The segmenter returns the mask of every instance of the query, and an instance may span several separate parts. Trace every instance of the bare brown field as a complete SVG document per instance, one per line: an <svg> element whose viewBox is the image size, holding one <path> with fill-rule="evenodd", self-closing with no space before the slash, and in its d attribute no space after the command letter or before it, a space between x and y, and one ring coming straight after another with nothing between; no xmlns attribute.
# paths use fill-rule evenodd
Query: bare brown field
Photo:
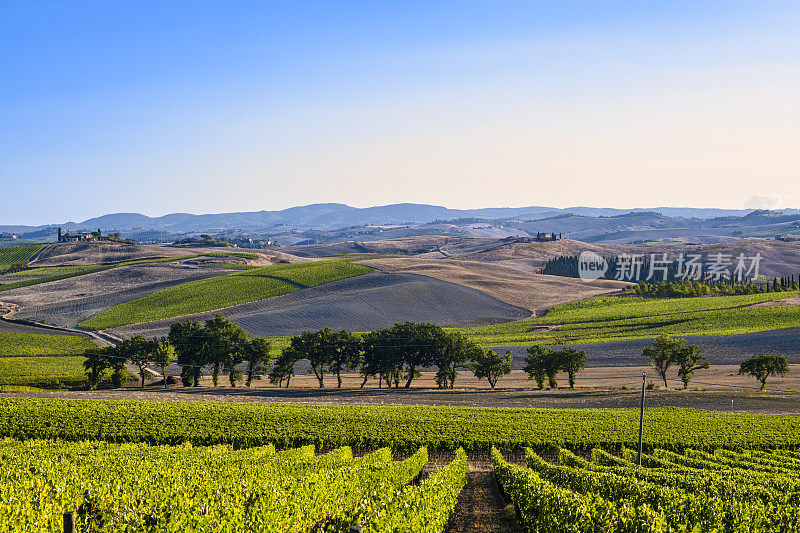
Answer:
<svg viewBox="0 0 800 533"><path fill-rule="evenodd" d="M90 391L60 391L9 393L4 395L22 396L124 400L145 400L284 403L330 405L413 405L530 408L638 408L641 391L641 372L647 372L647 381L657 384L659 379L650 367L626 369L623 376L618 368L606 367L586 370L579 375L575 389L567 389L565 376L560 376L561 389L537 390L524 372L516 371L502 379L494 391L483 381L478 381L467 372L461 373L453 390L436 389L432 372L425 372L409 389L379 388L374 380L370 380L365 388L360 388L361 378L353 374L344 376L343 389L335 389L335 377L328 376L326 388L319 389L313 376L299 375L292 379L290 388L278 388L263 380L254 382L254 387L231 387L222 375L217 389L211 386L210 378L205 378L200 388L171 386L167 390L157 383L141 388L133 384L123 389ZM696 374L695 381L714 382L714 386L692 383L687 391L679 389L679 383L646 391L646 406L651 407L686 407L720 411L800 415L800 393L788 389L800 389L800 365L791 365L792 372L787 376L769 381L767 390L759 392L753 379L734 375L737 367L722 365Z"/></svg>
<svg viewBox="0 0 800 533"><path fill-rule="evenodd" d="M191 268L177 264L165 263L156 263L120 267L66 279L4 291L0 296L1 301L20 306L13 316L23 319L27 319L54 325L70 327L97 313L113 306L180 283L222 275L230 271L219 269L209 269Z"/></svg>
<svg viewBox="0 0 800 533"><path fill-rule="evenodd" d="M179 249L162 246L150 245L132 245L109 243L55 243L44 248L31 262L31 266L41 267L48 266L104 264L145 259L171 257L186 255L185 251Z"/></svg>
<svg viewBox="0 0 800 533"><path fill-rule="evenodd" d="M557 241L535 242L509 242L464 254L451 253L452 256L498 263L520 269L528 269L532 271L540 271L546 261L559 256L576 256L586 250L595 252L605 257L615 256L621 254L657 254L666 253L673 257L681 253L690 254L700 254L705 257L718 253L728 254L735 258L740 254L747 256L761 255L760 272L769 278L800 273L800 242L785 242L772 239L744 239L724 243L695 245L676 243L614 244L598 245L567 239ZM443 250L447 253L448 247L444 246Z"/></svg>
<svg viewBox="0 0 800 533"><path fill-rule="evenodd" d="M800 305L800 297L792 297L755 304L752 305L752 307L779 306L796 305Z"/></svg>
<svg viewBox="0 0 800 533"><path fill-rule="evenodd" d="M525 309L510 305L483 292L465 286L415 274L375 272L301 290L285 295L239 305L224 309L220 313L243 326L251 334L259 336L287 335L329 327L335 330L368 331L390 326L396 322L410 321L436 323L443 326L465 326L495 324L526 318L530 313ZM140 334L150 337L165 335L173 322L190 319L202 320L215 316L216 311L118 328L109 331L114 335L124 337Z"/></svg>
<svg viewBox="0 0 800 533"><path fill-rule="evenodd" d="M382 258L363 261L359 263L387 272L396 273L414 273L473 288L514 306L524 308L538 314L556 305L597 295L616 292L631 284L622 282L602 280L589 283L573 278L529 273L509 266L477 261L407 258Z"/></svg>

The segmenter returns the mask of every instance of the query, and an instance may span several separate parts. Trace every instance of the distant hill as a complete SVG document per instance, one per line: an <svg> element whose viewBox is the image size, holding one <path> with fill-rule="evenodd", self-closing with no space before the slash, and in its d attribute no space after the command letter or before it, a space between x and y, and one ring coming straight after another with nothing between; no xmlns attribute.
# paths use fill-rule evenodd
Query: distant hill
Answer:
<svg viewBox="0 0 800 533"><path fill-rule="evenodd" d="M82 221L38 226L0 226L0 232L14 233L29 239L54 240L57 226L67 231L87 231L120 232L123 236L146 241L156 240L159 235L168 240L180 236L204 233L230 236L267 238L283 244L369 240L419 235L467 235L493 237L535 235L537 231L558 233L589 242L627 242L636 240L671 239L713 241L759 234L769 236L785 232L794 233L800 216L800 210L765 211L690 208L672 207L624 209L584 207L556 208L541 206L510 208L452 209L441 206L406 203L360 208L334 202L294 207L278 211L268 211L203 214L175 213L153 218L139 213L114 213Z"/></svg>

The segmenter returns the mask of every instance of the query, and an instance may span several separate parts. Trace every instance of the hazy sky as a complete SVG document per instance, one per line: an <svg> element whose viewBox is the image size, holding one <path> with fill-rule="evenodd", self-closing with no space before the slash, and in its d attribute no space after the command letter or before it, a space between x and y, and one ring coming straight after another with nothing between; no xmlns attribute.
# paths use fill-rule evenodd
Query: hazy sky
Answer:
<svg viewBox="0 0 800 533"><path fill-rule="evenodd" d="M358 206L403 202L432 203L456 208L528 205L634 207L677 205L705 207L800 207L800 2L792 1L516 1L217 1L82 1L6 0L0 3L0 224L75 221L110 212L164 213L269 210L317 202L340 202Z"/></svg>

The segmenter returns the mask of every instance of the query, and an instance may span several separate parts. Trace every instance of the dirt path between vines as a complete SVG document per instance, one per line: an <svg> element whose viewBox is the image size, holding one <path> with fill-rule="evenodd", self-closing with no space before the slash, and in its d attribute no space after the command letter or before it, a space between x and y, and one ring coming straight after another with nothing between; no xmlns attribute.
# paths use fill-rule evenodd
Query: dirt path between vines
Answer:
<svg viewBox="0 0 800 533"><path fill-rule="evenodd" d="M514 516L512 507L508 507L498 488L495 476L492 471L480 468L476 470L471 466L466 477L466 485L459 496L459 500L446 532L451 533L522 533Z"/></svg>

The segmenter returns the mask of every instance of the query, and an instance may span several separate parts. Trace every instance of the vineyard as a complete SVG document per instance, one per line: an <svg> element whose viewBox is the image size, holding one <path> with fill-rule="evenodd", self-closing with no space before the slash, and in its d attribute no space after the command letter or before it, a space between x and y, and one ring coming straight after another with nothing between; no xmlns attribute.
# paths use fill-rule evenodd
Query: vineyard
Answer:
<svg viewBox="0 0 800 533"><path fill-rule="evenodd" d="M78 355L95 348L97 346L84 337L75 335L55 335L20 333L0 332L0 357L17 356L41 356Z"/></svg>
<svg viewBox="0 0 800 533"><path fill-rule="evenodd" d="M214 310L294 292L301 286L313 286L367 273L373 270L342 259L309 263L283 264L245 270L219 277L187 282L116 306L80 324L81 327L92 329L107 329L120 326L176 317Z"/></svg>
<svg viewBox="0 0 800 533"><path fill-rule="evenodd" d="M464 451L458 451L452 463L431 472L419 483L419 478L429 458L424 447L405 460L395 462L389 449L383 448L356 459L348 446L317 456L312 445L279 452L272 446L235 450L230 447L155 446L93 442L73 443L5 440L0 446L4 467L0 473L0 521L7 532L60 531L63 512L74 512L78 531L116 532L241 531L267 532L304 531L349 532L351 524L360 523L364 531L442 532L464 484L467 463Z"/></svg>
<svg viewBox="0 0 800 533"><path fill-rule="evenodd" d="M559 446L584 451L598 446L610 449L635 446L638 438L639 409L568 409L354 406L319 406L284 404L52 399L0 398L0 436L20 439L101 440L111 442L141 442L153 445L189 443L196 445L230 444L238 448L271 444L283 448L313 444L321 448L348 446L358 449L373 449L389 446L394 450L411 451L423 446L438 450L489 451L492 445L504 450L549 450ZM647 446L679 451L689 448L708 450L720 448L771 449L777 447L789 449L800 448L800 417L729 413L673 408L646 409L644 421Z"/></svg>
<svg viewBox="0 0 800 533"><path fill-rule="evenodd" d="M797 531L800 527L800 453L780 450L736 452L721 450L711 453L688 449L682 454L656 448L651 455L643 454L641 467L635 464L637 453L623 447L620 458L599 448L592 449L590 461L562 448L558 452L558 465L551 464L530 449L526 451L527 468L508 463L497 449L492 450L492 462L499 484L515 505L520 520L529 531L548 532L629 531L715 531L738 532L761 531Z"/></svg>
<svg viewBox="0 0 800 533"><path fill-rule="evenodd" d="M556 343L579 343L602 342L656 337L660 335L729 335L792 327L800 323L800 305L760 306L755 305L798 296L800 291L691 298L658 298L627 296L601 296L556 306L543 317L496 325L459 329L475 341L484 346L499 346L539 342Z"/></svg>
<svg viewBox="0 0 800 533"><path fill-rule="evenodd" d="M47 245L44 244L32 244L7 247L0 247L0 272L2 272L16 266L27 265L28 261Z"/></svg>
<svg viewBox="0 0 800 533"><path fill-rule="evenodd" d="M264 276L275 277L305 286L310 287L371 272L371 268L362 265L354 264L350 260L337 259L309 263L279 264L251 271L235 274L245 276Z"/></svg>
<svg viewBox="0 0 800 533"><path fill-rule="evenodd" d="M0 496L0 521L7 531L60 531L63 513L74 513L77 531L250 531L259 532L284 531L365 532L445 532L469 477L466 447L478 462L487 451L502 494L514 505L518 521L530 532L798 531L800 527L800 451L800 424L794 417L720 414L693 410L652 409L645 418L646 444L641 466L636 465L637 412L632 410L571 410L280 406L240 404L12 399L0 398ZM443 463L431 464L428 450L455 450ZM505 458L519 458L523 451L526 467Z"/></svg>
<svg viewBox="0 0 800 533"><path fill-rule="evenodd" d="M258 276L226 276L190 281L113 307L78 325L90 329L105 329L130 324L170 318L223 308L259 299L263 299L294 292L296 287L273 278Z"/></svg>
<svg viewBox="0 0 800 533"><path fill-rule="evenodd" d="M17 385L44 388L75 387L85 386L86 378L83 365L85 358L81 356L27 356L23 357L9 356L0 358L0 385Z"/></svg>

